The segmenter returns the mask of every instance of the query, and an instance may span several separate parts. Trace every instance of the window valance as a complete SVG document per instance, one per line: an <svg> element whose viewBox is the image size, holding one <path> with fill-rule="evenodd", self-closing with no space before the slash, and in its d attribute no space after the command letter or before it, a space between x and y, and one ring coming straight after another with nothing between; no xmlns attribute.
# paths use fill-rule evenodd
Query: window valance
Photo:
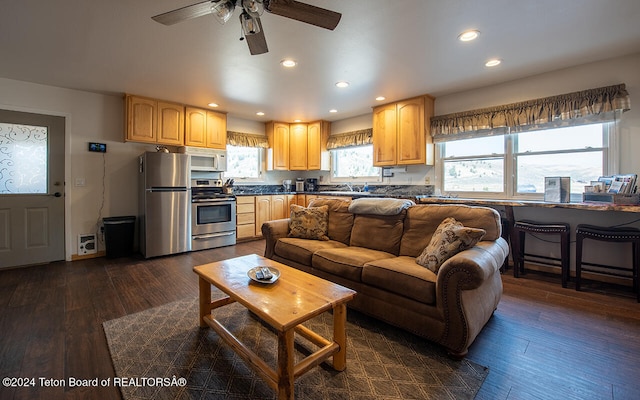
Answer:
<svg viewBox="0 0 640 400"><path fill-rule="evenodd" d="M525 130L529 127L540 127L546 124L556 124L564 122L573 122L577 123L581 120L613 120L616 112L622 112L630 110L630 99L624 83L612 86L604 87L505 105L495 107L431 117L431 133L436 141L454 140L464 137L476 137L506 133L508 128L515 130Z"/></svg>
<svg viewBox="0 0 640 400"><path fill-rule="evenodd" d="M366 145L373 143L372 136L372 129L365 129L363 130L353 131L329 136L327 147L328 150L346 147Z"/></svg>
<svg viewBox="0 0 640 400"><path fill-rule="evenodd" d="M269 148L267 136L229 131L227 133L227 144L234 146L248 147Z"/></svg>

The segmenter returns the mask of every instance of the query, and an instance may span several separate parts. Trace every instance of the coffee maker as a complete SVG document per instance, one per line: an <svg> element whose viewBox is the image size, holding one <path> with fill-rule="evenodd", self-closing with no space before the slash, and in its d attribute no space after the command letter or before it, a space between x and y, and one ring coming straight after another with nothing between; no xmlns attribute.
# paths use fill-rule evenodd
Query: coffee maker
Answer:
<svg viewBox="0 0 640 400"><path fill-rule="evenodd" d="M316 178L307 178L305 184L305 191L311 192L316 191L318 191L318 179Z"/></svg>

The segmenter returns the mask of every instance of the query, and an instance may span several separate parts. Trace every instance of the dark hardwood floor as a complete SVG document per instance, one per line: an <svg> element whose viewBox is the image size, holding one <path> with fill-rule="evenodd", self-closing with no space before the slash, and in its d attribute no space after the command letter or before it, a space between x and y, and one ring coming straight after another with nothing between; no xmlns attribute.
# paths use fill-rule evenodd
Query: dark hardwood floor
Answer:
<svg viewBox="0 0 640 400"><path fill-rule="evenodd" d="M0 271L0 377L34 378L35 385L22 388L0 387L0 399L120 399L119 390L112 386L102 388L84 387L44 387L44 383L55 384L55 380L108 378L114 375L102 326L102 322L198 294L198 285L192 266L251 253L263 254L264 241L255 241L228 247L148 260L137 258L95 259ZM595 292L576 292L572 286L562 290L558 278L531 273L524 278L514 279L510 271L503 276L504 294L496 312L470 349L468 358L490 368L490 372L477 397L483 399L639 399L640 394L640 306L631 295Z"/></svg>

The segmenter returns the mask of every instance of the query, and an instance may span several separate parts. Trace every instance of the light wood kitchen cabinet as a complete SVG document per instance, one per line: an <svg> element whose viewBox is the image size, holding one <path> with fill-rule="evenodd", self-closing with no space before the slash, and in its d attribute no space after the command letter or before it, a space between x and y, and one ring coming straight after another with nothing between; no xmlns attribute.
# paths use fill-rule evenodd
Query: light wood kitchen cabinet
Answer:
<svg viewBox="0 0 640 400"><path fill-rule="evenodd" d="M236 202L237 208L236 212L237 220L237 239L242 239L253 238L255 235L255 215L256 217L255 208L255 196L238 196Z"/></svg>
<svg viewBox="0 0 640 400"><path fill-rule="evenodd" d="M271 196L255 196L255 236L262 236L261 227L264 222L271 220L271 212L272 207L271 202Z"/></svg>
<svg viewBox="0 0 640 400"><path fill-rule="evenodd" d="M282 219L287 217L288 200L285 195L271 195L271 220Z"/></svg>
<svg viewBox="0 0 640 400"><path fill-rule="evenodd" d="M289 127L289 170L307 170L308 137L307 124L291 124Z"/></svg>
<svg viewBox="0 0 640 400"><path fill-rule="evenodd" d="M266 124L266 130L269 143L269 156L268 169L275 170L330 170L329 155L326 146L330 131L330 123L326 121L316 121L308 124L304 123L290 124L272 121Z"/></svg>
<svg viewBox="0 0 640 400"><path fill-rule="evenodd" d="M306 195L302 194L298 194L295 198L295 204L299 205L300 206L306 207L307 205L306 199Z"/></svg>
<svg viewBox="0 0 640 400"><path fill-rule="evenodd" d="M268 169L279 170L289 170L289 124L271 121L271 122L266 123L266 132L268 139L269 145L270 159Z"/></svg>
<svg viewBox="0 0 640 400"><path fill-rule="evenodd" d="M431 96L426 95L373 108L373 134L374 166L383 166L421 164L434 165L434 151L432 139L430 132L430 119L433 114L434 100Z"/></svg>
<svg viewBox="0 0 640 400"><path fill-rule="evenodd" d="M293 195L289 194L291 195L285 195L286 199L286 203L285 216L284 218L289 218L290 216L290 211L291 207L289 207L293 204L298 204L297 199L298 195Z"/></svg>
<svg viewBox="0 0 640 400"><path fill-rule="evenodd" d="M139 96L127 95L125 100L126 106L126 133L125 140L138 142L180 146L184 144L184 106L180 104L147 98Z"/></svg>
<svg viewBox="0 0 640 400"><path fill-rule="evenodd" d="M193 107L186 107L185 114L185 137L184 142L186 146L203 147L221 149L226 149L226 114Z"/></svg>
<svg viewBox="0 0 640 400"><path fill-rule="evenodd" d="M330 123L326 121L316 121L308 124L307 129L307 170L330 170L330 160L329 153L326 147L330 132Z"/></svg>

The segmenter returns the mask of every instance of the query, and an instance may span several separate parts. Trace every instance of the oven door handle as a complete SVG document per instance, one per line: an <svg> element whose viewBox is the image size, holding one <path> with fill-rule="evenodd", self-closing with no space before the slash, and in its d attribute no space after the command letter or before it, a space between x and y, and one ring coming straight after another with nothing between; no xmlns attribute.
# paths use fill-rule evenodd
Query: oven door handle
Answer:
<svg viewBox="0 0 640 400"><path fill-rule="evenodd" d="M227 202L230 204L235 201L235 199L225 198L220 198L218 199L192 199L192 203L200 204L205 203L218 203Z"/></svg>
<svg viewBox="0 0 640 400"><path fill-rule="evenodd" d="M192 239L195 240L203 240L220 237L229 236L235 235L237 233L234 231L230 231L228 232L218 233L214 234L210 234L194 236Z"/></svg>

